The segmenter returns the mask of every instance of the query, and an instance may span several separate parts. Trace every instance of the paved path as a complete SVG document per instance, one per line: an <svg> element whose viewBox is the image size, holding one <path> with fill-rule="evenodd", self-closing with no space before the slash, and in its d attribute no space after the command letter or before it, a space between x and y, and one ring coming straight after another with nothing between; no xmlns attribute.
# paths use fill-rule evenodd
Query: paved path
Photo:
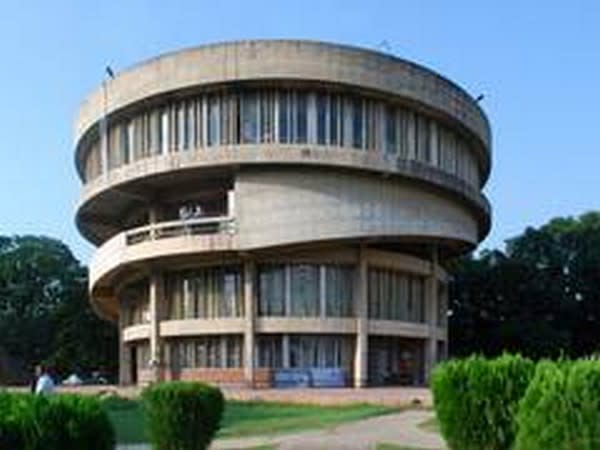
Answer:
<svg viewBox="0 0 600 450"><path fill-rule="evenodd" d="M367 450L374 449L377 443L389 443L422 449L437 450L443 450L445 446L440 436L420 429L419 424L433 417L433 413L429 411L417 410L411 410L400 413L391 414L340 425L330 429L318 430L268 437L254 437L239 439L219 439L212 444L211 450L222 450L245 449L263 445L272 445L279 450L298 450L321 449L352 450ZM150 450L148 445L140 445L118 446L118 450Z"/></svg>

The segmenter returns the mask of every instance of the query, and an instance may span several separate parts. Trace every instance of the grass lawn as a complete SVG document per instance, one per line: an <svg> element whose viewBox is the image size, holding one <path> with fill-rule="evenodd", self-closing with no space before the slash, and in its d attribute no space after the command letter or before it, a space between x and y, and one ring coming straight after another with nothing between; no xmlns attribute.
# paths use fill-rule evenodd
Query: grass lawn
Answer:
<svg viewBox="0 0 600 450"><path fill-rule="evenodd" d="M241 437L255 435L269 435L311 429L330 427L341 423L358 420L397 411L399 409L390 407L362 404L334 406L299 405L265 402L249 402L227 401L222 426L217 437ZM118 443L131 443L148 441L145 435L145 424L139 400L106 399L104 404L115 428Z"/></svg>
<svg viewBox="0 0 600 450"><path fill-rule="evenodd" d="M376 447L376 450L427 450L422 448L408 447L394 444L386 443L378 443Z"/></svg>

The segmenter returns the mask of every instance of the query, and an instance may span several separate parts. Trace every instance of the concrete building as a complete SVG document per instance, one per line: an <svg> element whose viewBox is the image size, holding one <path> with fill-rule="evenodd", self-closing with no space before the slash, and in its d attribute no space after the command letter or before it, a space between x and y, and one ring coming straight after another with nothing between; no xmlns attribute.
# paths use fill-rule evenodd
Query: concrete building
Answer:
<svg viewBox="0 0 600 450"><path fill-rule="evenodd" d="M490 205L481 191L491 171L490 129L486 116L471 96L451 81L419 65L371 50L318 42L273 40L236 42L203 46L159 56L109 78L83 102L76 124L76 166L84 186L76 218L81 233L98 248L90 265L90 295L97 314L120 325L120 382L133 383L159 379L191 379L258 386L296 384L325 385L424 384L433 365L447 354L447 278L444 262L475 247L490 231Z"/></svg>

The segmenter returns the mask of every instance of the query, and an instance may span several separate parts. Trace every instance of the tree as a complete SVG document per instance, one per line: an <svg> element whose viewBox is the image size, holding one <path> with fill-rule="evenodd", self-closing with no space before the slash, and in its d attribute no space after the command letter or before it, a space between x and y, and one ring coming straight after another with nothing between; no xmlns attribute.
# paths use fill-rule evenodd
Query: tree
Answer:
<svg viewBox="0 0 600 450"><path fill-rule="evenodd" d="M29 367L44 361L54 364L61 375L78 368L85 371L102 367L113 369L116 362L117 336L114 326L95 317L87 300L87 269L78 262L66 245L57 240L46 237L28 236L0 237L0 343L9 354L19 358Z"/></svg>
<svg viewBox="0 0 600 450"><path fill-rule="evenodd" d="M452 268L453 278L450 288L450 307L452 314L450 321L451 350L453 354L462 355L476 352L495 355L505 350L518 351L534 358L560 355L580 356L598 351L600 346L600 213L593 212L574 218L556 218L538 229L528 228L519 236L507 241L505 253L499 250L483 252L477 259L471 255L456 262Z"/></svg>

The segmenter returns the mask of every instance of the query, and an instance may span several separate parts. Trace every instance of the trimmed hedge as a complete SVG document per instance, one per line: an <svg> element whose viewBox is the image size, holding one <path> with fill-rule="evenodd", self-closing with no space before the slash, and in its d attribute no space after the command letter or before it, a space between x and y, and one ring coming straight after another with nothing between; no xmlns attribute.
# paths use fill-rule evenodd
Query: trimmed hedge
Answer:
<svg viewBox="0 0 600 450"><path fill-rule="evenodd" d="M517 432L515 418L520 400L523 396L534 373L535 365L531 360L518 356L504 355L494 360L476 356L461 360L451 360L437 366L432 377L432 386L435 408L440 425L441 432L451 450L509 450L512 446Z"/></svg>
<svg viewBox="0 0 600 450"><path fill-rule="evenodd" d="M591 360L577 360L579 361L553 363L548 361L539 363L534 377L520 405L517 420L519 431L516 441L516 450L534 450L543 449L594 450L600 448L600 362Z"/></svg>
<svg viewBox="0 0 600 450"><path fill-rule="evenodd" d="M219 389L200 383L178 382L169 382L152 385L144 390L142 394L143 405L149 428L149 435L154 450L202 450L208 447L219 429L224 408L224 397Z"/></svg>
<svg viewBox="0 0 600 450"><path fill-rule="evenodd" d="M73 395L35 396L27 394L18 394L0 393L0 450L9 449L36 450L79 450L83 448L91 450L113 450L115 442L114 431L106 413L97 399Z"/></svg>

